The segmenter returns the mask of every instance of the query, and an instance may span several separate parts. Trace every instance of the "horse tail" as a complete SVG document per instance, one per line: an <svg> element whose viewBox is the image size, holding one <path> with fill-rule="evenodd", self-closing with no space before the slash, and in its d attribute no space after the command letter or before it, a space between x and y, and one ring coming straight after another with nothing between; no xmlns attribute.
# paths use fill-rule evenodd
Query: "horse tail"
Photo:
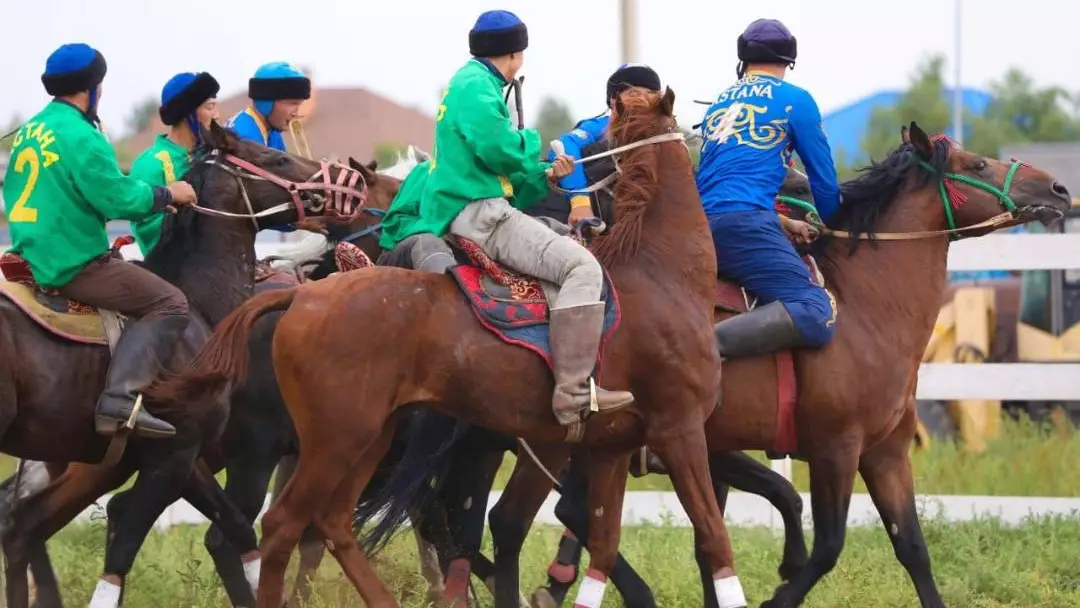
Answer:
<svg viewBox="0 0 1080 608"><path fill-rule="evenodd" d="M378 517L377 521L370 531L360 537L360 541L366 553L370 555L382 550L413 512L417 512L438 494L454 461L453 451L472 426L433 410L420 410L408 423L404 433L405 449L399 462L395 464L385 482L369 497L361 496L354 515L355 526L357 530Z"/></svg>
<svg viewBox="0 0 1080 608"><path fill-rule="evenodd" d="M231 382L234 386L246 377L249 355L248 345L252 327L262 315L268 312L287 310L296 295L297 287L267 290L251 298L230 313L218 326L199 354L184 371L178 374L166 373L143 391L145 396L158 403L188 403L197 402L219 393Z"/></svg>

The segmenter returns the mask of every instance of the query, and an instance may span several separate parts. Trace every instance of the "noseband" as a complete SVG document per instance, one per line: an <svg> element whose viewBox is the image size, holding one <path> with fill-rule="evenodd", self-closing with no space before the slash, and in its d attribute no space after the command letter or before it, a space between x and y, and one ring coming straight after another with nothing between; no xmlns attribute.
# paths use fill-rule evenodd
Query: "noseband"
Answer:
<svg viewBox="0 0 1080 608"><path fill-rule="evenodd" d="M356 218L364 211L369 187L361 172L346 166L323 159L320 163L320 169L304 182L295 182L286 179L235 155L214 150L205 162L225 171L237 179L248 213L240 214L195 206L197 212L212 216L247 219L251 219L257 229L261 228L258 222L260 218L294 209L298 216L297 223L303 222L307 212L318 213L325 210L324 216L328 215L339 221L346 222ZM259 212L255 212L245 187L245 180L263 180L279 186L289 194L291 201L277 205ZM338 169L337 179L332 181L331 168Z"/></svg>

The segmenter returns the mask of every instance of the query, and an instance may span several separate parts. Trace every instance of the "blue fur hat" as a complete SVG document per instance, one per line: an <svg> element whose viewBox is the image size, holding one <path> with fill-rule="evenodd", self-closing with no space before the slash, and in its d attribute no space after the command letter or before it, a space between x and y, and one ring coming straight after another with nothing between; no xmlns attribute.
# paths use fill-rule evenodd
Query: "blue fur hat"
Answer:
<svg viewBox="0 0 1080 608"><path fill-rule="evenodd" d="M54 51L47 59L45 70L41 77L42 82L48 94L57 97L71 95L84 91L93 91L103 80L107 70L106 61L101 53L84 43L64 44Z"/></svg>
<svg viewBox="0 0 1080 608"><path fill-rule="evenodd" d="M497 57L507 55L525 50L528 45L528 35L526 26L516 15L508 11L494 10L481 14L469 34L470 53L476 57Z"/></svg>
<svg viewBox="0 0 1080 608"><path fill-rule="evenodd" d="M163 123L170 126L178 124L186 117L196 112L199 106L208 100L216 97L220 88L219 83L207 72L200 73L181 73L174 76L164 85L161 95L161 106L159 110L159 115Z"/></svg>

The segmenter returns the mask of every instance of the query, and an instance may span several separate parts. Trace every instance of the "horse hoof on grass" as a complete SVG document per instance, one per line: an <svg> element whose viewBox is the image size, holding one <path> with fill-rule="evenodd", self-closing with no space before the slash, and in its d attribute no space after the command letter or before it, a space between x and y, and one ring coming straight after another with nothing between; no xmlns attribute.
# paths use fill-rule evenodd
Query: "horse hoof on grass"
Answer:
<svg viewBox="0 0 1080 608"><path fill-rule="evenodd" d="M559 608L559 606L550 593L547 588L540 587L531 595L529 608Z"/></svg>

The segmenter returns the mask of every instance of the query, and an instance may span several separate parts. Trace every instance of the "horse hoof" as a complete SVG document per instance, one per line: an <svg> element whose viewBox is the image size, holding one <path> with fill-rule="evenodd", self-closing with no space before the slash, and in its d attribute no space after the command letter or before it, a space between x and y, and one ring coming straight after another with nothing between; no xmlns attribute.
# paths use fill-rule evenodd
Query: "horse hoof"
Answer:
<svg viewBox="0 0 1080 608"><path fill-rule="evenodd" d="M528 608L559 608L559 604L555 600L546 587L539 587L532 595L530 599L530 604Z"/></svg>

